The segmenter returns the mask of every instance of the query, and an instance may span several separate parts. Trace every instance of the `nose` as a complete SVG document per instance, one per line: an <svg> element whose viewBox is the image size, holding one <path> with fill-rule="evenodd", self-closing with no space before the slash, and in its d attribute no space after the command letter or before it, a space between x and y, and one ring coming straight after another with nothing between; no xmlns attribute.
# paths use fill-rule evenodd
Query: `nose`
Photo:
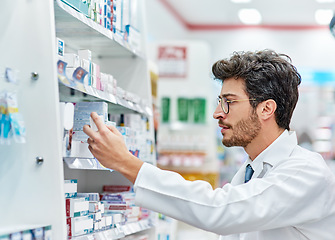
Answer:
<svg viewBox="0 0 335 240"><path fill-rule="evenodd" d="M221 104L218 104L213 114L213 118L216 119L222 118L226 118L227 114L224 113L220 105Z"/></svg>

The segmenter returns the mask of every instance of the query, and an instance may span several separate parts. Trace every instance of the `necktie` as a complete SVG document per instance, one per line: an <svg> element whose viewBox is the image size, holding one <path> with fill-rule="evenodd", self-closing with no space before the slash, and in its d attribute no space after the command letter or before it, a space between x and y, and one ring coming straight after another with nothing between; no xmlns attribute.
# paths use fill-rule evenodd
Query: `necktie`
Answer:
<svg viewBox="0 0 335 240"><path fill-rule="evenodd" d="M246 167L245 178L245 183L247 183L251 178L254 172L254 171L249 163Z"/></svg>

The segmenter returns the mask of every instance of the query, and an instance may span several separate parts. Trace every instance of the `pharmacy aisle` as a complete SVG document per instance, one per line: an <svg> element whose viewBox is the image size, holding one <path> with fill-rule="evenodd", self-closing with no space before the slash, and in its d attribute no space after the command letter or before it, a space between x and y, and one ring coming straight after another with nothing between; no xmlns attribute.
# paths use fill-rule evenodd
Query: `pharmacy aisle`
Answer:
<svg viewBox="0 0 335 240"><path fill-rule="evenodd" d="M129 181L118 173L101 165L88 150L87 137L82 130L83 125L88 124L94 127L89 114L93 111L97 112L105 124L115 126L122 135L129 152L150 164L156 165L155 155L151 88L146 56L143 2L129 1L129 14L112 15L121 10L120 1L96 1L38 0L34 1L14 0L7 0L3 3L0 28L3 33L1 37L0 84L0 150L1 154L0 169L0 190L4 197L0 201L4 208L2 214L8 217L0 219L0 239L128 239L155 240L157 214L134 204L134 192Z"/></svg>

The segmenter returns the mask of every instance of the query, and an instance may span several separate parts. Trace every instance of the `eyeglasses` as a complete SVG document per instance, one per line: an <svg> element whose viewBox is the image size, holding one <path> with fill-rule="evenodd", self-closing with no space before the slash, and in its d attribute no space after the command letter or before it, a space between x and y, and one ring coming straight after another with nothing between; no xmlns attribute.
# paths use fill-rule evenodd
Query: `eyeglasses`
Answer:
<svg viewBox="0 0 335 240"><path fill-rule="evenodd" d="M221 97L219 96L217 100L218 101L217 104L221 104L220 105L224 113L227 114L229 113L229 104L231 103L245 101L254 101L257 99L243 99L233 100L229 100L225 97Z"/></svg>

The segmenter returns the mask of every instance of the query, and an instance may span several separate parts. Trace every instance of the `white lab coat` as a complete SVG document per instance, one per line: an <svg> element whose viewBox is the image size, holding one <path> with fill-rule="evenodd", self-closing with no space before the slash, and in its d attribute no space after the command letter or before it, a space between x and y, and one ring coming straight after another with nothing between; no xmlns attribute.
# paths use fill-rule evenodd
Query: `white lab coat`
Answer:
<svg viewBox="0 0 335 240"><path fill-rule="evenodd" d="M156 167L146 163L142 167L135 182L134 187L136 194L135 201L137 205L162 213L199 228L221 235L220 239L269 240L335 240L335 176L329 169L320 155L304 149L297 145L296 133L284 131L282 135L278 138L253 161L247 161L234 176L231 184L227 184L220 188L213 190L209 183L202 181L186 181L179 174L168 171L161 170ZM250 181L244 185L245 166L250 162L255 172Z"/></svg>

